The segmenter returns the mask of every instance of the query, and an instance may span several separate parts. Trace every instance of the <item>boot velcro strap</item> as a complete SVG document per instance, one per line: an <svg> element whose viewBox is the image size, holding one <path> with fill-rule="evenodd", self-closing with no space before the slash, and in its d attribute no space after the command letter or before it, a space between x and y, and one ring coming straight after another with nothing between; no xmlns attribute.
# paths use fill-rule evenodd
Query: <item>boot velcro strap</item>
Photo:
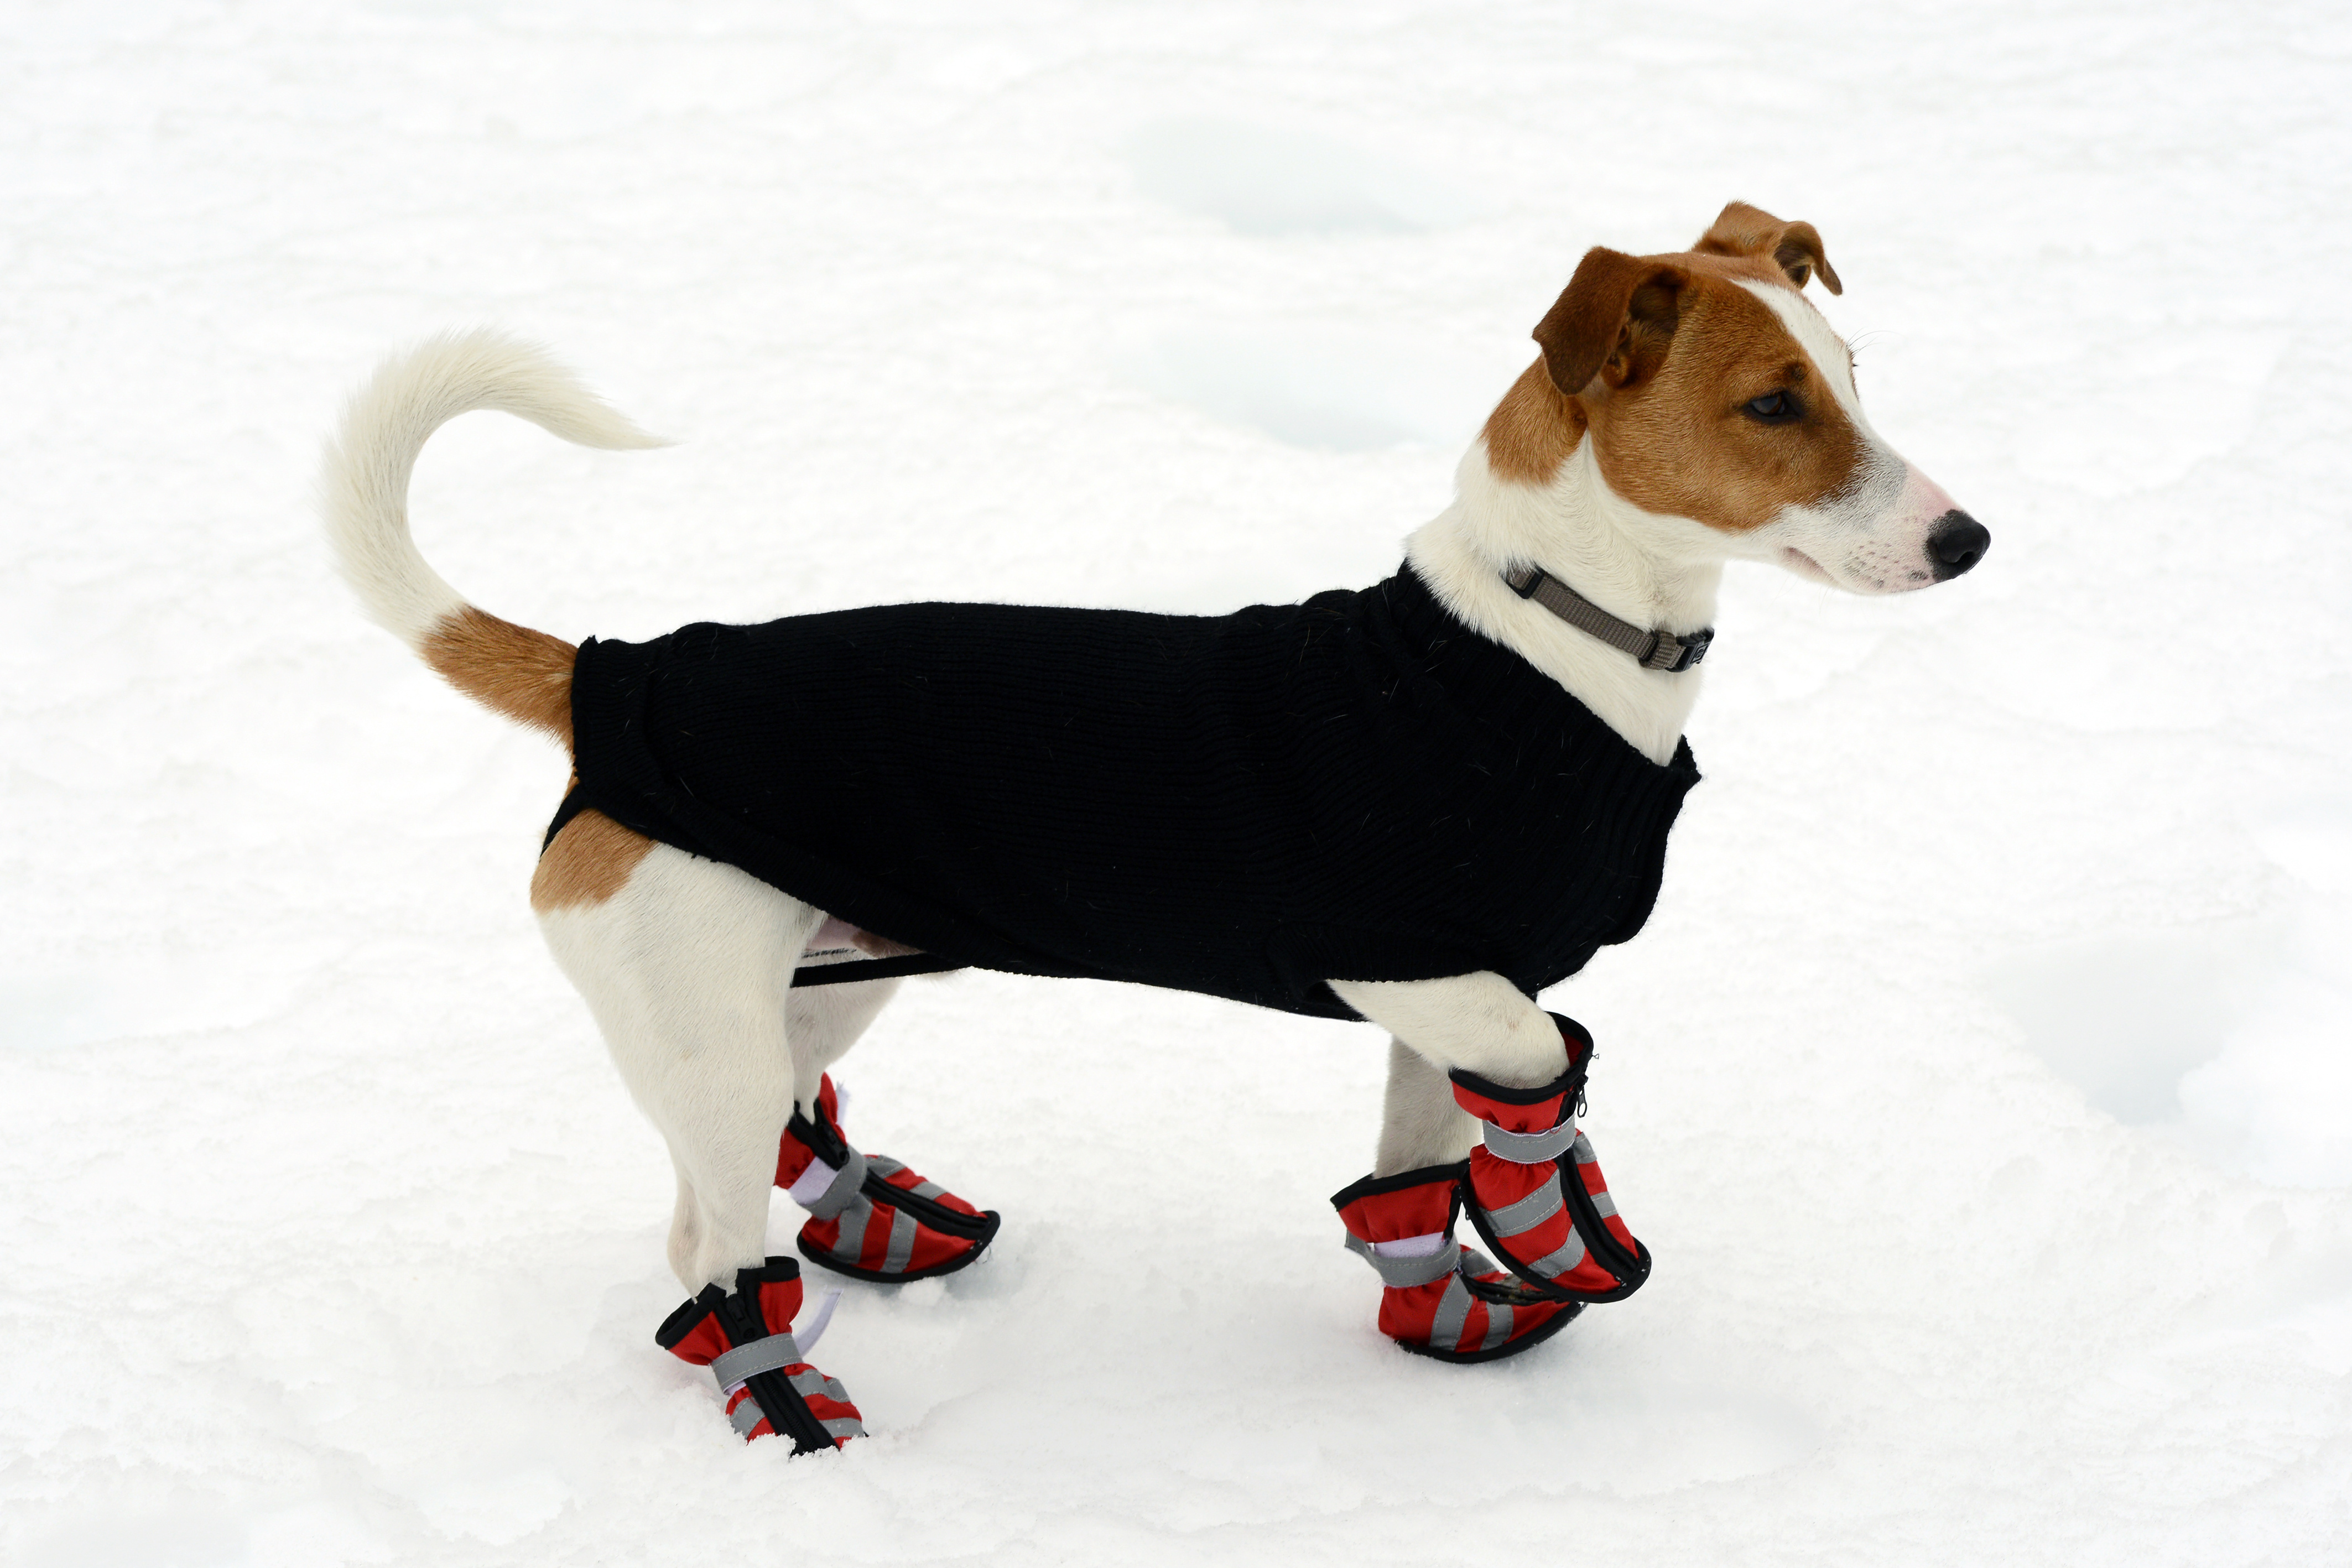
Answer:
<svg viewBox="0 0 2352 1568"><path fill-rule="evenodd" d="M803 1206L810 1215L818 1219L828 1219L837 1217L856 1199L866 1179L867 1166L866 1156L854 1148L847 1148L845 1160L824 1192Z"/></svg>
<svg viewBox="0 0 2352 1568"><path fill-rule="evenodd" d="M730 1389L758 1374L773 1371L804 1360L795 1341L790 1333L774 1333L724 1353L709 1364L721 1390Z"/></svg>
<svg viewBox="0 0 2352 1568"><path fill-rule="evenodd" d="M1371 1244L1351 1235L1344 1239L1346 1249L1367 1260L1390 1288L1410 1288L1429 1283L1453 1273L1461 1250L1459 1244L1449 1241L1433 1253L1414 1257L1386 1257L1376 1251Z"/></svg>
<svg viewBox="0 0 2352 1568"><path fill-rule="evenodd" d="M1576 1142L1579 1131L1573 1121L1564 1121L1551 1129L1535 1133L1515 1133L1488 1123L1484 1124L1483 1136L1486 1148L1497 1157L1516 1164L1531 1165L1556 1160Z"/></svg>

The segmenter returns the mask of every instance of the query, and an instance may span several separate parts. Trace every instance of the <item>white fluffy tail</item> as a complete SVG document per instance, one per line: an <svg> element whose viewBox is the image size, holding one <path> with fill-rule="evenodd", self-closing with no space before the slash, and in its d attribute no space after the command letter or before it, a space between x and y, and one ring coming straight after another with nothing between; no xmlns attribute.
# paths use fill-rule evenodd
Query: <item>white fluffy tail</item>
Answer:
<svg viewBox="0 0 2352 1568"><path fill-rule="evenodd" d="M406 497L414 465L427 437L446 421L471 410L491 408L516 413L570 441L607 449L663 445L601 401L537 348L491 330L446 334L383 364L347 407L338 437L329 444L320 488L321 507L339 567L368 612L461 691L504 715L570 744L571 643L499 619L470 605L427 564L415 546L407 518Z"/></svg>
<svg viewBox="0 0 2352 1568"><path fill-rule="evenodd" d="M427 648L436 632L469 611L468 603L427 564L414 543L407 517L407 493L415 459L431 433L459 413L494 408L526 418L568 441L605 449L647 448L664 444L590 392L575 376L534 346L490 329L446 333L385 362L347 406L338 435L329 445L320 486L320 504L338 566L371 617L433 663Z"/></svg>

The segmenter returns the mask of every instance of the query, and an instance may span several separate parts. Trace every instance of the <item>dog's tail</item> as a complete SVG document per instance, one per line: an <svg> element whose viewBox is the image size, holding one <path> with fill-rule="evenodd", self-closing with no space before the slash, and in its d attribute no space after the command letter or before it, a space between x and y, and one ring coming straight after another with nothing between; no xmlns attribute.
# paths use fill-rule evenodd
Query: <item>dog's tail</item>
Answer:
<svg viewBox="0 0 2352 1568"><path fill-rule="evenodd" d="M570 372L533 346L491 330L446 333L385 362L346 408L339 433L327 449L319 498L339 567L371 618L392 632L457 689L508 717L547 732L570 746L570 685L576 648L561 639L503 621L469 604L428 565L414 544L405 502L414 465L426 439L444 423L473 409L498 409L521 416L572 442L602 448L645 448L664 444L594 396Z"/></svg>

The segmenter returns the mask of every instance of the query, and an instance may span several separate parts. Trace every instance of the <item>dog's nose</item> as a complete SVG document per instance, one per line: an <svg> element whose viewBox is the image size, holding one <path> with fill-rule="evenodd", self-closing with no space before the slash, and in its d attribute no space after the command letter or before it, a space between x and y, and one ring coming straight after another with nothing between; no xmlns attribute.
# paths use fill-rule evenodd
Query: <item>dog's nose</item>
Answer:
<svg viewBox="0 0 2352 1568"><path fill-rule="evenodd" d="M1932 559L1935 580L1941 581L1961 575L1976 566L1990 548L1990 532L1966 513L1956 509L1944 514L1930 527L1927 548Z"/></svg>

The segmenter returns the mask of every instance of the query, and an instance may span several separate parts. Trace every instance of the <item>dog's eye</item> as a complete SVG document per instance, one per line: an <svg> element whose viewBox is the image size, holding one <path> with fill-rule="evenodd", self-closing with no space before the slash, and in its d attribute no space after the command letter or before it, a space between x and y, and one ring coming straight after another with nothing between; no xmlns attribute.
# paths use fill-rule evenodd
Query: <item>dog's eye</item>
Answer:
<svg viewBox="0 0 2352 1568"><path fill-rule="evenodd" d="M1802 410L1797 400L1786 392L1776 392L1752 400L1744 405L1742 412L1749 417L1769 425L1790 423L1801 417Z"/></svg>

